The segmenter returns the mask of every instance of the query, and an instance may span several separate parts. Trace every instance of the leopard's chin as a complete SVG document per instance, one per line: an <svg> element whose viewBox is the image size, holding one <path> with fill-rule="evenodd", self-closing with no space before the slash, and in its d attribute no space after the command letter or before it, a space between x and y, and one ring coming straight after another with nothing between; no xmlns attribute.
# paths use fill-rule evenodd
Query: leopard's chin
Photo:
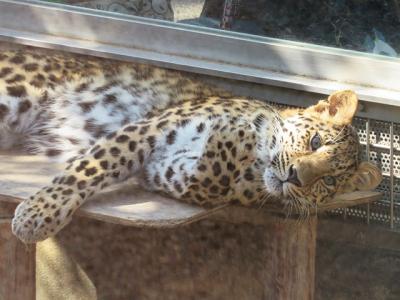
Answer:
<svg viewBox="0 0 400 300"><path fill-rule="evenodd" d="M264 173L263 177L266 191L272 196L279 199L279 198L284 197L284 195L283 182L276 176L274 172L270 170L266 170Z"/></svg>

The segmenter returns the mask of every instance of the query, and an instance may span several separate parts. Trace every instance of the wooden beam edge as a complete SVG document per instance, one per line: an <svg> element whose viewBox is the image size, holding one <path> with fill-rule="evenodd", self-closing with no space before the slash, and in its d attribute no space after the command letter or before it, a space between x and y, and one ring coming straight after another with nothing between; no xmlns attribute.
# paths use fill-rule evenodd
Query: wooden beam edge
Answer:
<svg viewBox="0 0 400 300"><path fill-rule="evenodd" d="M136 218L125 218L92 210L90 207L84 206L77 211L77 216L87 217L101 221L128 226L140 227L169 228L190 224L214 215L225 215L230 217L223 217L229 222L235 223L246 222L259 222L263 223L262 219L266 219L268 214L273 214L287 218L299 218L299 214L294 212L288 217L282 207L270 204L266 204L263 208L252 208L226 204L211 209L207 209L199 213L195 213L189 217L185 218L168 219L146 220ZM339 196L326 203L320 204L315 211L310 211L310 216L335 209L349 207L357 205L371 203L377 200L381 197L381 192L365 191L363 192L354 192ZM18 204L22 199L16 197L0 194L0 201ZM8 219L13 216L1 216ZM171 198L170 201L180 202Z"/></svg>
<svg viewBox="0 0 400 300"><path fill-rule="evenodd" d="M94 212L89 209L82 208L77 211L76 215L82 217L87 217L93 219L110 223L134 227L164 228L173 228L179 226L187 225L201 220L211 216L215 214L219 211L230 205L228 203L227 205L223 205L210 209L205 210L202 212L195 214L190 217L186 218L166 219L149 220L145 220L137 218L133 219L129 218L123 218L105 214L104 213ZM172 199L170 201L178 201Z"/></svg>

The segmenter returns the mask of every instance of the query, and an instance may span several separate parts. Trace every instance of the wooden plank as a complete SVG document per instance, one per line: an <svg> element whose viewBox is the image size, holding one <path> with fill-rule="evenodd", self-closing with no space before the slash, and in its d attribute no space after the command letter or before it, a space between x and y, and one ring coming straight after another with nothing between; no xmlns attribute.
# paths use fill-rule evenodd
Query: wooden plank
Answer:
<svg viewBox="0 0 400 300"><path fill-rule="evenodd" d="M131 226L164 227L170 227L190 223L210 215L225 207L223 206L209 210L207 210L201 207L184 203L165 197L161 195L143 190L139 186L132 183L131 185L127 184L115 187L115 189L95 196L80 209L76 214L99 220L113 223Z"/></svg>
<svg viewBox="0 0 400 300"><path fill-rule="evenodd" d="M263 233L256 237L257 239L264 240L261 244L269 245L261 251L263 251L264 261L263 265L257 265L257 268L261 268L267 272L262 282L265 290L261 299L285 300L289 299L304 300L312 300L314 296L315 284L315 267L317 224L317 216L314 215L305 220L300 221L296 219L285 219L280 216L269 214L267 218L265 211L263 214L264 218L259 218L253 219L254 215L251 213L256 210L234 209L230 208L216 213L215 218L223 218L224 221L231 222L230 220L241 221L246 221L251 224L243 227L249 230L254 226L261 227ZM244 250L248 245L243 245Z"/></svg>
<svg viewBox="0 0 400 300"><path fill-rule="evenodd" d="M4 203L0 202L0 217L2 218L0 224L0 299L25 300L35 300L35 285L35 244L26 245L21 242L12 234L10 223L11 219L7 220L7 216L13 213L16 204Z"/></svg>
<svg viewBox="0 0 400 300"><path fill-rule="evenodd" d="M300 223L296 220L287 220L283 223L281 218L273 217L268 224L265 224L265 236L270 246L266 264L263 268L270 271L268 280L264 281L264 291L263 299L271 299L284 300L288 299L305 300L313 300L315 288L315 267L316 245L317 217L315 215Z"/></svg>
<svg viewBox="0 0 400 300"><path fill-rule="evenodd" d="M63 165L60 165L48 162L45 158L40 156L24 155L5 153L0 153L0 194L10 196L16 198L25 199L42 187L49 184L54 176L62 170Z"/></svg>
<svg viewBox="0 0 400 300"><path fill-rule="evenodd" d="M122 185L113 187L94 197L89 201L78 211L78 215L85 216L104 221L126 225L135 226L167 227L190 223L216 213L223 208L227 209L226 205L210 210L177 201L159 194L148 192L138 187L135 181L130 181ZM0 201L13 202L18 203L49 183L53 178L64 166L50 163L44 157L4 153L0 153ZM369 203L380 198L380 193L364 191L346 194L319 205L313 213L361 204ZM267 204L261 209L232 207L233 210L240 209L247 211L246 218L243 222L261 220L267 218L266 213L282 213L282 207ZM238 217L226 220L238 222L242 218Z"/></svg>

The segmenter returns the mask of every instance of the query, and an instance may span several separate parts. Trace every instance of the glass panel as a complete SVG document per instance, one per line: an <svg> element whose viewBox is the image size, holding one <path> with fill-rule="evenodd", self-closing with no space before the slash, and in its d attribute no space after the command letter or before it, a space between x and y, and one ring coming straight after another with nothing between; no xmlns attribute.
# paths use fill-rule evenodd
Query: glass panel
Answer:
<svg viewBox="0 0 400 300"><path fill-rule="evenodd" d="M266 36L335 47L386 55L397 56L400 51L400 36L399 32L400 18L399 0L382 1L370 0L326 0L322 1L310 0L283 0L279 1L267 0L234 1L208 0L205 4L202 16L222 19L221 25L232 30ZM221 15L220 11L225 12L225 16Z"/></svg>
<svg viewBox="0 0 400 300"><path fill-rule="evenodd" d="M399 57L400 49L400 0L326 0L322 1L310 0L283 0L279 1L267 0L143 0L48 0L46 1L75 5L120 13L160 19L208 27L218 28L252 34L354 50L395 57Z"/></svg>
<svg viewBox="0 0 400 300"><path fill-rule="evenodd" d="M309 230L300 235L307 221L288 218L280 219L271 215L264 224L259 218L234 225L236 214L229 220L216 217L173 228L130 227L97 221L90 218L76 218L53 240L44 241L38 249L38 299L47 299L49 295L60 293L60 286L70 299L79 298L85 292L86 298L113 299L277 299L277 297L266 297L267 293L286 291L286 286L293 286L296 282L289 282L290 271L306 262L311 264L302 269L303 280L313 267L312 263L315 258L315 299L400 299L399 273L400 267L400 228L398 204L400 200L400 124L357 118L353 123L365 148L369 142L370 161L379 163L383 170L390 173L388 153L393 144L394 162L396 217L394 230L389 230L388 221L389 181L387 177L380 187L386 196L368 209L353 208L346 211L346 220L333 216L321 216L318 221L316 256L308 255L314 244L302 242L306 239L312 241L313 232ZM126 64L121 62L29 47L0 43L0 52L3 56L0 82L5 86L34 86L41 82L48 84L40 90L28 88L28 94L12 103L32 101L36 106L24 106L14 124L32 116L32 110L51 111L51 106L58 107L46 93L39 93L65 83L60 74L76 73L69 80L71 90L58 88L59 96L54 99L70 105L75 101L83 101L90 105L79 105L82 109L73 110L85 120L84 108L91 110L94 102L101 102L111 110L120 110L116 104L120 101L113 78L115 69L100 67ZM90 80L90 71L95 69L100 68L94 74L109 73L98 84L107 88L97 92L109 95L105 99L99 95L88 101L90 85L81 84L79 79L79 91L74 88L73 78L79 78L80 71L85 71L86 80ZM5 89L0 91L0 106L3 117L10 113L5 104L10 98ZM155 74L153 67L142 65L144 72L137 81L157 82L148 74ZM79 273L65 269L65 264L49 263L48 256L60 258L68 257L68 266L78 269ZM75 122L73 127L78 133L80 124L93 133L102 128L91 122ZM298 239L293 248L285 248L287 233L294 232L303 239ZM313 277L306 284L296 291L296 297L313 285ZM279 265L290 266L284 282L279 277L283 272ZM36 128L38 134L46 134L45 130L33 126L25 129L32 135ZM20 180L14 169L8 169L14 181ZM170 75L167 79L172 81L174 76L188 76L170 71ZM79 135L75 133L68 141L74 145ZM122 85L133 92L139 85ZM274 287L284 286L284 288L267 289L267 283L272 282ZM11 130L23 130L17 126L2 126ZM231 85L246 87L245 83L237 81ZM19 49L18 55L12 55L6 51ZM47 176L36 172L34 180ZM130 64L131 70L137 70L138 64ZM15 299L15 297L3 298L0 286L0 299ZM44 112L39 119L31 119L38 121L48 115ZM295 100L301 95L297 92L292 95ZM273 261L269 258L274 254L279 258ZM69 110L58 111L60 117ZM49 144L58 141L49 137ZM370 225L366 225L369 211ZM59 123L68 126L61 118ZM281 97L287 93L279 91ZM38 170L30 169L27 174ZM279 239L275 232L284 237ZM246 217L247 209L241 217ZM81 98L75 93L85 95ZM95 290L91 281L96 283ZM23 141L29 141L25 135ZM6 63L6 58L13 63ZM258 213L263 208L257 207ZM147 90L147 84L142 92Z"/></svg>

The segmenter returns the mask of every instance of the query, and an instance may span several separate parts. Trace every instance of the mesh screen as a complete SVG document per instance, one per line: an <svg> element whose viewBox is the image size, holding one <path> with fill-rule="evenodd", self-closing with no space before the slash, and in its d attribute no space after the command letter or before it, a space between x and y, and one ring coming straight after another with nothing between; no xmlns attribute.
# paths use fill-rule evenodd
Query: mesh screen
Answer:
<svg viewBox="0 0 400 300"><path fill-rule="evenodd" d="M370 161L375 163L380 167L383 172L384 178L378 189L383 195L381 200L372 204L337 210L331 212L331 215L342 215L348 218L356 218L365 220L365 222L383 224L395 228L400 229L400 124L361 118L356 118L353 123L357 129L362 145L363 159L369 158Z"/></svg>

